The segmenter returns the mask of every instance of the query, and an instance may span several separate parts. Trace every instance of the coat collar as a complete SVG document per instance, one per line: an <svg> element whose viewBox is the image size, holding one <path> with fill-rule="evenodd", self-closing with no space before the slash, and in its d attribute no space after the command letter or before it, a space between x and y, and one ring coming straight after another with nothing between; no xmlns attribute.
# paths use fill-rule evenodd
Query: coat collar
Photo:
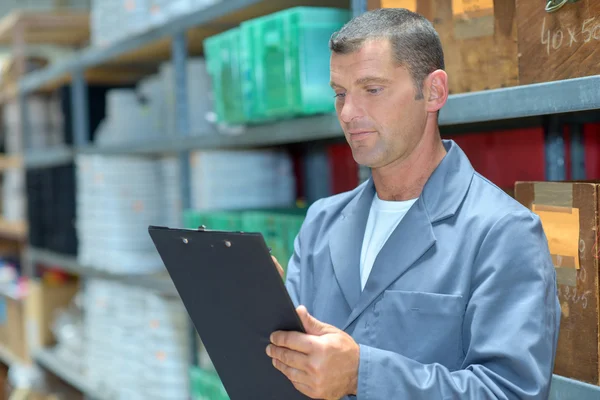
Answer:
<svg viewBox="0 0 600 400"><path fill-rule="evenodd" d="M420 196L431 221L433 223L455 215L468 191L475 171L466 155L458 145L453 140L442 140L447 153L426 183ZM370 177L362 186L356 197L346 205L341 214L346 217L353 214L362 214L367 207L367 217L375 191L375 186L373 181Z"/></svg>

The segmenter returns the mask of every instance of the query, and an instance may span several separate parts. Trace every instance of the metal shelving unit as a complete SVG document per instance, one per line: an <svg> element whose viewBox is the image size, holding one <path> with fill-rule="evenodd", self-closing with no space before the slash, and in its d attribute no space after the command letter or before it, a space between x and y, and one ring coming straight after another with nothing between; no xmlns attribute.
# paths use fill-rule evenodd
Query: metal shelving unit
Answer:
<svg viewBox="0 0 600 400"><path fill-rule="evenodd" d="M64 255L41 249L29 248L26 253L27 261L31 263L40 264L50 267L57 267L73 274L89 277L113 280L129 285L141 287L163 295L178 296L177 292L170 278L166 274L148 275L126 275L114 274L91 267L82 265L77 261L76 257Z"/></svg>
<svg viewBox="0 0 600 400"><path fill-rule="evenodd" d="M71 81L75 145L41 151L24 151L23 163L28 168L42 168L71 162L75 154L152 154L179 153L181 158L184 206L189 204L189 172L188 151L199 149L243 148L269 146L327 139L342 139L343 135L335 114L296 119L249 127L240 135L193 136L189 122L187 101L185 60L188 52L197 53L201 51L201 39L234 26L244 20L298 5L307 5L351 7L356 15L366 10L366 0L224 0L215 5L172 20L163 25L135 35L105 47L84 49L71 58L25 76L18 83L15 90L6 95L0 95L1 99L18 96L25 115L24 99L28 94L54 87L66 81ZM89 128L87 124L87 97L85 82L90 72L100 69L120 68L127 64L155 65L169 58L173 61L175 80L176 118L179 137L101 147L87 143ZM541 117L546 127L547 180L560 180L566 178L566 167L564 158L565 144L562 132L563 114L600 110L600 76L590 77L471 93L452 95L440 115L440 125L456 127L489 122ZM31 264L55 265L76 274L114 279L130 284L145 287L161 293L177 295L169 279L144 276L118 276L80 265L75 258L37 249L28 249L27 258ZM102 398L102 388L94 387L61 363L49 349L35 353L35 360L92 398ZM550 400L576 400L600 399L600 388L554 375ZM572 174L579 179L585 179L585 163L581 135L571 134ZM24 123L22 128L25 144L29 136L28 124ZM579 125L574 122L571 131L577 133ZM366 177L369 171L361 170L361 176Z"/></svg>

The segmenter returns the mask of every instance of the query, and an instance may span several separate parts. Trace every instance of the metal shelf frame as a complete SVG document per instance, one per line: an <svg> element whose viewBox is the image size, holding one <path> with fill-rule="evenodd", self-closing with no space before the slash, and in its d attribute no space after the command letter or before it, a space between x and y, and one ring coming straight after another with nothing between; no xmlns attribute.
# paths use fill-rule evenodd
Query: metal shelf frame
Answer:
<svg viewBox="0 0 600 400"><path fill-rule="evenodd" d="M22 115L21 137L26 145L30 133L25 97L67 76L71 77L73 121L75 143L72 148L58 148L41 151L24 151L24 163L27 168L43 168L71 162L75 154L152 154L179 153L183 172L182 194L185 207L190 204L188 151L199 149L241 148L269 146L328 139L342 139L343 135L335 114L296 119L249 127L242 135L193 136L187 101L186 62L188 45L186 33L195 28L225 28L233 22L227 16L253 14L260 6L273 11L273 0L224 0L212 6L175 19L163 25L135 35L106 47L83 49L72 58L26 75L19 81L17 93ZM122 56L155 42L171 38L171 57L174 68L177 137L102 147L89 144L86 140L89 135L85 71L107 64ZM548 181L566 179L565 146L562 114L600 110L600 75L555 82L452 95L440 114L440 126L453 126L543 116L546 130L546 168ZM28 249L27 258L31 264L52 264L79 275L115 279L130 284L145 287L160 293L176 295L176 291L170 279L136 276L122 277L91 269L77 263L75 258L37 249ZM600 399L600 388L554 375L550 399L555 400L576 400ZM41 350L34 355L36 360L90 397L99 398L100 389L92 387L81 377L68 370L49 350ZM585 179L584 147L580 124L571 122L571 170L574 179ZM367 0L346 0L356 16L366 11ZM315 5L323 2L308 0L282 0L287 5ZM16 33L14 43L19 49L22 41ZM361 168L360 174L365 179L369 174L368 169Z"/></svg>
<svg viewBox="0 0 600 400"><path fill-rule="evenodd" d="M144 288L159 294L173 296L179 296L172 281L167 275L124 275L114 274L87 266L82 265L77 261L76 257L64 255L41 249L29 248L26 253L26 262L34 264L40 264L52 267L56 267L73 274L87 277L105 279L117 281L125 284Z"/></svg>

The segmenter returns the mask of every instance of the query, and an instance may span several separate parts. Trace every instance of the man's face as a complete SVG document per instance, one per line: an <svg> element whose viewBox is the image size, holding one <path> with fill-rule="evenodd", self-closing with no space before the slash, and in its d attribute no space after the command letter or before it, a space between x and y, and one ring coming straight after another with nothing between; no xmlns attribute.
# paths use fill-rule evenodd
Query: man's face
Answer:
<svg viewBox="0 0 600 400"><path fill-rule="evenodd" d="M364 43L358 51L344 55L333 53L331 57L331 83L336 95L336 111L347 140L352 149L354 158L357 163L373 168L380 168L406 158L418 144L423 134L427 118L426 103L421 99L416 101L417 93L412 77L407 69L398 65L393 56L391 43L387 40L372 40Z"/></svg>

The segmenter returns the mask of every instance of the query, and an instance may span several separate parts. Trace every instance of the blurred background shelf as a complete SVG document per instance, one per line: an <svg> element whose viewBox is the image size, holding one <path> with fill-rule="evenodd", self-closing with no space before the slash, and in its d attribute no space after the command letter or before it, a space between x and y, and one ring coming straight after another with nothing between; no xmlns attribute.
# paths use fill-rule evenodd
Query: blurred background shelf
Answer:
<svg viewBox="0 0 600 400"><path fill-rule="evenodd" d="M33 357L36 362L43 367L51 372L55 375L80 391L89 399L98 400L108 400L113 398L100 388L95 386L86 380L86 378L81 374L71 370L61 359L57 357L51 349L41 349L34 352Z"/></svg>
<svg viewBox="0 0 600 400"><path fill-rule="evenodd" d="M210 391L221 384L216 373L195 381L193 370L215 371L145 230L149 224L260 232L283 264L294 252L294 241L310 204L319 199L355 188L371 171L356 165L335 112L330 86L328 38L354 15L390 2L356 0L167 0L129 1L87 0L2 0L0 16L26 4L37 11L15 12L0 20L0 45L12 46L10 53L0 54L0 102L3 116L4 157L0 156L0 170L3 184L2 217L24 223L0 222L0 251L7 283L0 294L14 314L0 329L22 325L11 321L37 321L46 331L32 346L22 347L26 331L14 332L0 358L38 361L29 365L52 373L93 399L126 398L221 399ZM593 64L593 46L563 46L557 50L577 52L570 68L533 68L549 75L521 80L521 67L545 57L538 33L519 36L514 19L532 26L552 15L526 15L516 0L507 0L516 12L506 14L497 0L488 12L497 26L484 37L460 38L452 27L463 20L452 14L452 0L417 0L413 3L437 28L444 47L451 94L439 120L443 137L457 141L477 171L510 194L516 180L536 181L598 178L600 171L600 70ZM551 392L551 400L600 399L599 388L555 374ZM596 375L577 375L579 368L559 368L557 373L596 384ZM10 286L29 289L22 302ZM522 38L533 43L529 51L521 52ZM586 7L591 0L583 0L567 7ZM538 65L561 63L558 56Z"/></svg>
<svg viewBox="0 0 600 400"><path fill-rule="evenodd" d="M29 262L42 264L48 267L52 267L60 269L70 273L90 278L96 278L117 281L132 286L141 287L160 294L177 296L177 292L170 278L165 274L141 275L119 275L100 270L90 267L84 266L78 263L76 257L61 254L41 249L29 248L26 253Z"/></svg>
<svg viewBox="0 0 600 400"><path fill-rule="evenodd" d="M245 20L298 5L328 7L348 7L348 0L286 0L282 1L262 0L227 0L189 14L180 16L169 21L164 24L134 35L115 43L108 43L101 47L93 47L85 49L74 57L39 71L31 73L20 81L19 88L24 94L40 89L52 81L56 81L77 70L84 70L88 68L111 64L156 64L169 58L171 54L171 36L182 31L187 31L190 54L198 54L201 50L202 39L233 27Z"/></svg>

